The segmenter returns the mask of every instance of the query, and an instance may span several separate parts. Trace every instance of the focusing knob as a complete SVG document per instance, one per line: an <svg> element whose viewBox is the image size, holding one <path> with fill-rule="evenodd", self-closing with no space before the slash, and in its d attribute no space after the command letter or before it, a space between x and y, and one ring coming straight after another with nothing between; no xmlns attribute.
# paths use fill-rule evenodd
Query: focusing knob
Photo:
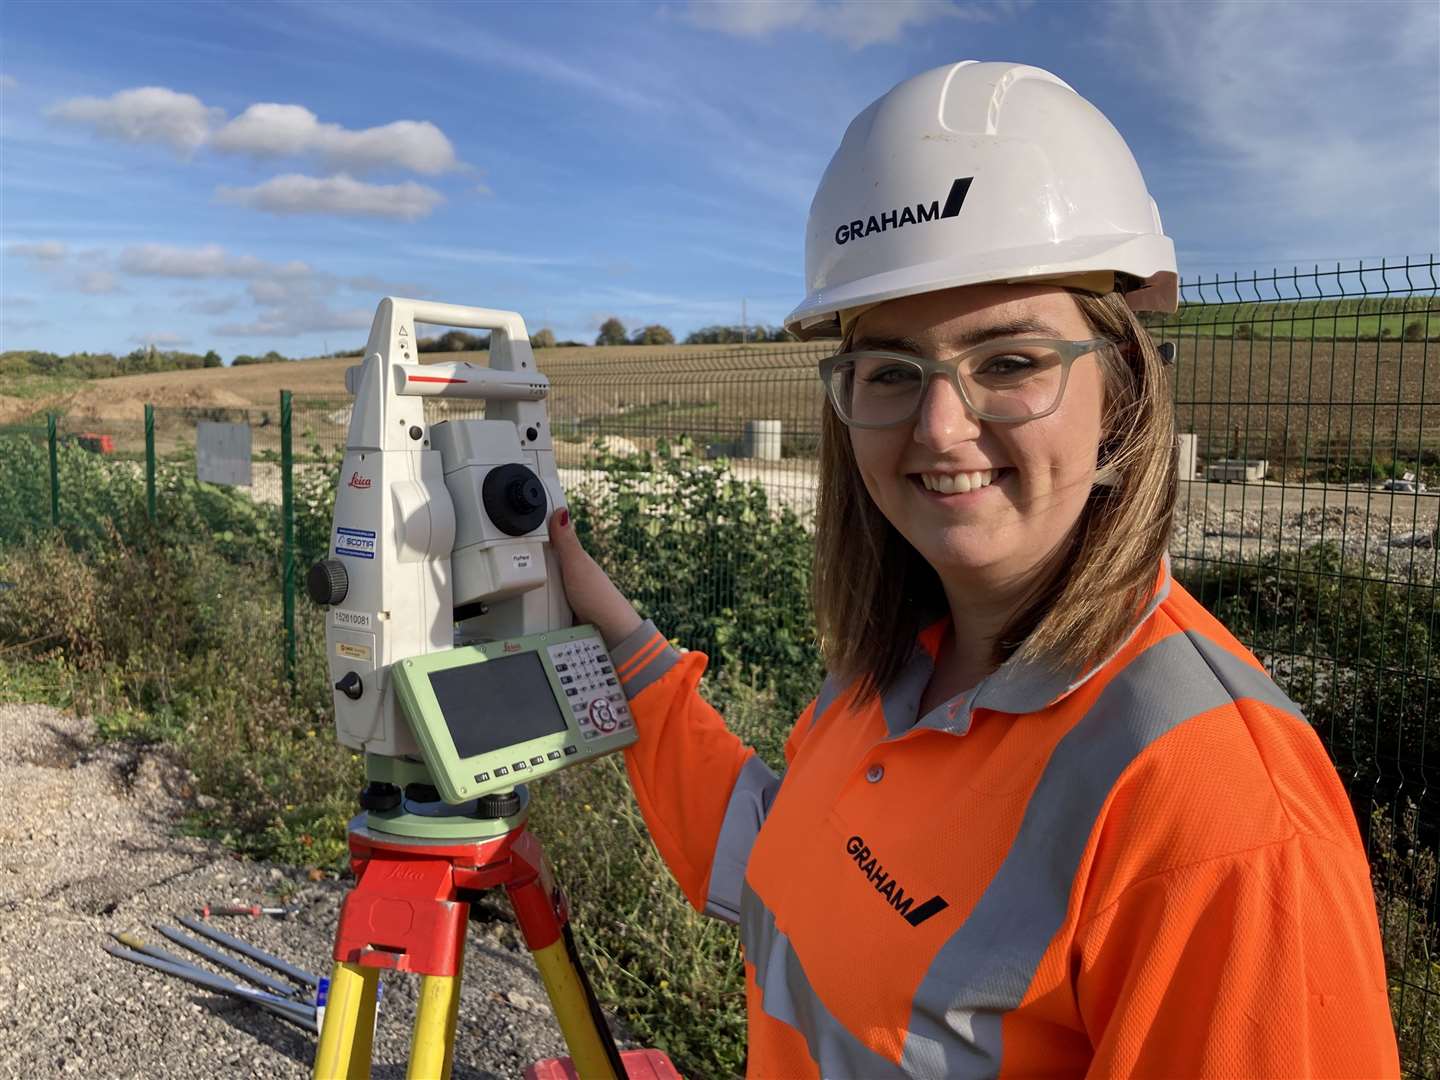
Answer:
<svg viewBox="0 0 1440 1080"><path fill-rule="evenodd" d="M338 604L343 601L348 591L348 573L345 566L339 559L324 559L314 564L307 575L307 593L316 604L326 606Z"/></svg>
<svg viewBox="0 0 1440 1080"><path fill-rule="evenodd" d="M517 536L532 532L544 522L547 502L544 485L532 470L522 464L512 463L493 468L482 483L482 499L485 511L497 528L508 535Z"/></svg>
<svg viewBox="0 0 1440 1080"><path fill-rule="evenodd" d="M523 805L520 793L513 791L492 793L481 796L477 801L476 816L482 818L496 819L510 817L519 813Z"/></svg>
<svg viewBox="0 0 1440 1080"><path fill-rule="evenodd" d="M363 684L359 675L355 671L350 671L334 684L334 688L347 696L350 700L357 700L363 695Z"/></svg>

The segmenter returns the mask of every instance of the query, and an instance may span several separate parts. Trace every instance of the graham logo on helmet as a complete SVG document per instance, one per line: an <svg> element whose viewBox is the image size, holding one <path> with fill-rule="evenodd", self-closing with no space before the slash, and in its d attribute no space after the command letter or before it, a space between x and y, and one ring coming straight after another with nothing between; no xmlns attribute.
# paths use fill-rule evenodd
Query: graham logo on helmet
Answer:
<svg viewBox="0 0 1440 1080"><path fill-rule="evenodd" d="M966 177L953 180L942 211L938 198L927 204L916 203L913 209L909 206L884 212L880 216L871 215L866 219L856 219L841 225L835 231L835 243L842 245L851 240L911 224L956 217L959 213L974 177Z"/></svg>
<svg viewBox="0 0 1440 1080"><path fill-rule="evenodd" d="M967 61L938 67L903 81L870 105L851 122L816 191L806 226L805 297L785 320L786 328L802 339L841 336L844 316L893 299L966 285L1033 281L1107 291L1117 284L1132 310L1175 311L1178 285L1174 248L1130 149L1109 120L1063 80L1039 68L1016 63ZM965 227L904 228L959 215L963 201ZM946 178L962 178L945 199L933 199Z"/></svg>

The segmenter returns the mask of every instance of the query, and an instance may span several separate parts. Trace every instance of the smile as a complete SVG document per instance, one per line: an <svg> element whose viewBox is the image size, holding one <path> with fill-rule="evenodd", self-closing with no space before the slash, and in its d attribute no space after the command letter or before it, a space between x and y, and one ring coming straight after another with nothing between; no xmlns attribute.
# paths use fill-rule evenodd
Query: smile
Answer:
<svg viewBox="0 0 1440 1080"><path fill-rule="evenodd" d="M916 474L920 482L926 490L942 494L966 494L989 486L1006 473L1007 469L994 469L968 472L949 473L929 472Z"/></svg>

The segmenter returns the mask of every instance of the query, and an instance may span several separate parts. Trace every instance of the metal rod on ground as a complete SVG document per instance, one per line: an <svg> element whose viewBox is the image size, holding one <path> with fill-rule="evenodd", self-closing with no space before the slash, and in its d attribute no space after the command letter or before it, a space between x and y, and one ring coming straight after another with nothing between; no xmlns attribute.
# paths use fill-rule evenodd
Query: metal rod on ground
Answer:
<svg viewBox="0 0 1440 1080"><path fill-rule="evenodd" d="M203 957L220 967L282 997L289 998L303 992L298 987L285 983L234 959L187 935L168 927L155 924L155 929L170 941Z"/></svg>
<svg viewBox="0 0 1440 1080"><path fill-rule="evenodd" d="M202 921L188 916L180 916L179 921L187 928L212 941L216 942L289 977L312 987L318 986L318 978L260 950L237 938L218 930Z"/></svg>
<svg viewBox="0 0 1440 1080"><path fill-rule="evenodd" d="M189 964L169 962L106 942L103 947L111 955L176 977L196 985L250 1002L312 1033L318 1033L314 1008L276 998L264 992L229 981Z"/></svg>

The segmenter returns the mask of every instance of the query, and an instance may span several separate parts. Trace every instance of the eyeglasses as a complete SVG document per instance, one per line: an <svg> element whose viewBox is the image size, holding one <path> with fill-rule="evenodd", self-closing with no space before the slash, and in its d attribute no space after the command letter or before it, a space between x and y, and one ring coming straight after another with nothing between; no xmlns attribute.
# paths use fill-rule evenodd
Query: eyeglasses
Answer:
<svg viewBox="0 0 1440 1080"><path fill-rule="evenodd" d="M945 361L886 351L866 350L841 353L821 361L820 374L839 418L850 427L883 428L906 423L916 416L930 380L935 374L950 377L969 410L981 419L998 422L1019 422L1048 415L1059 406L1074 359L1114 345L1112 341L1102 338L1077 341L1021 338L990 340Z"/></svg>

